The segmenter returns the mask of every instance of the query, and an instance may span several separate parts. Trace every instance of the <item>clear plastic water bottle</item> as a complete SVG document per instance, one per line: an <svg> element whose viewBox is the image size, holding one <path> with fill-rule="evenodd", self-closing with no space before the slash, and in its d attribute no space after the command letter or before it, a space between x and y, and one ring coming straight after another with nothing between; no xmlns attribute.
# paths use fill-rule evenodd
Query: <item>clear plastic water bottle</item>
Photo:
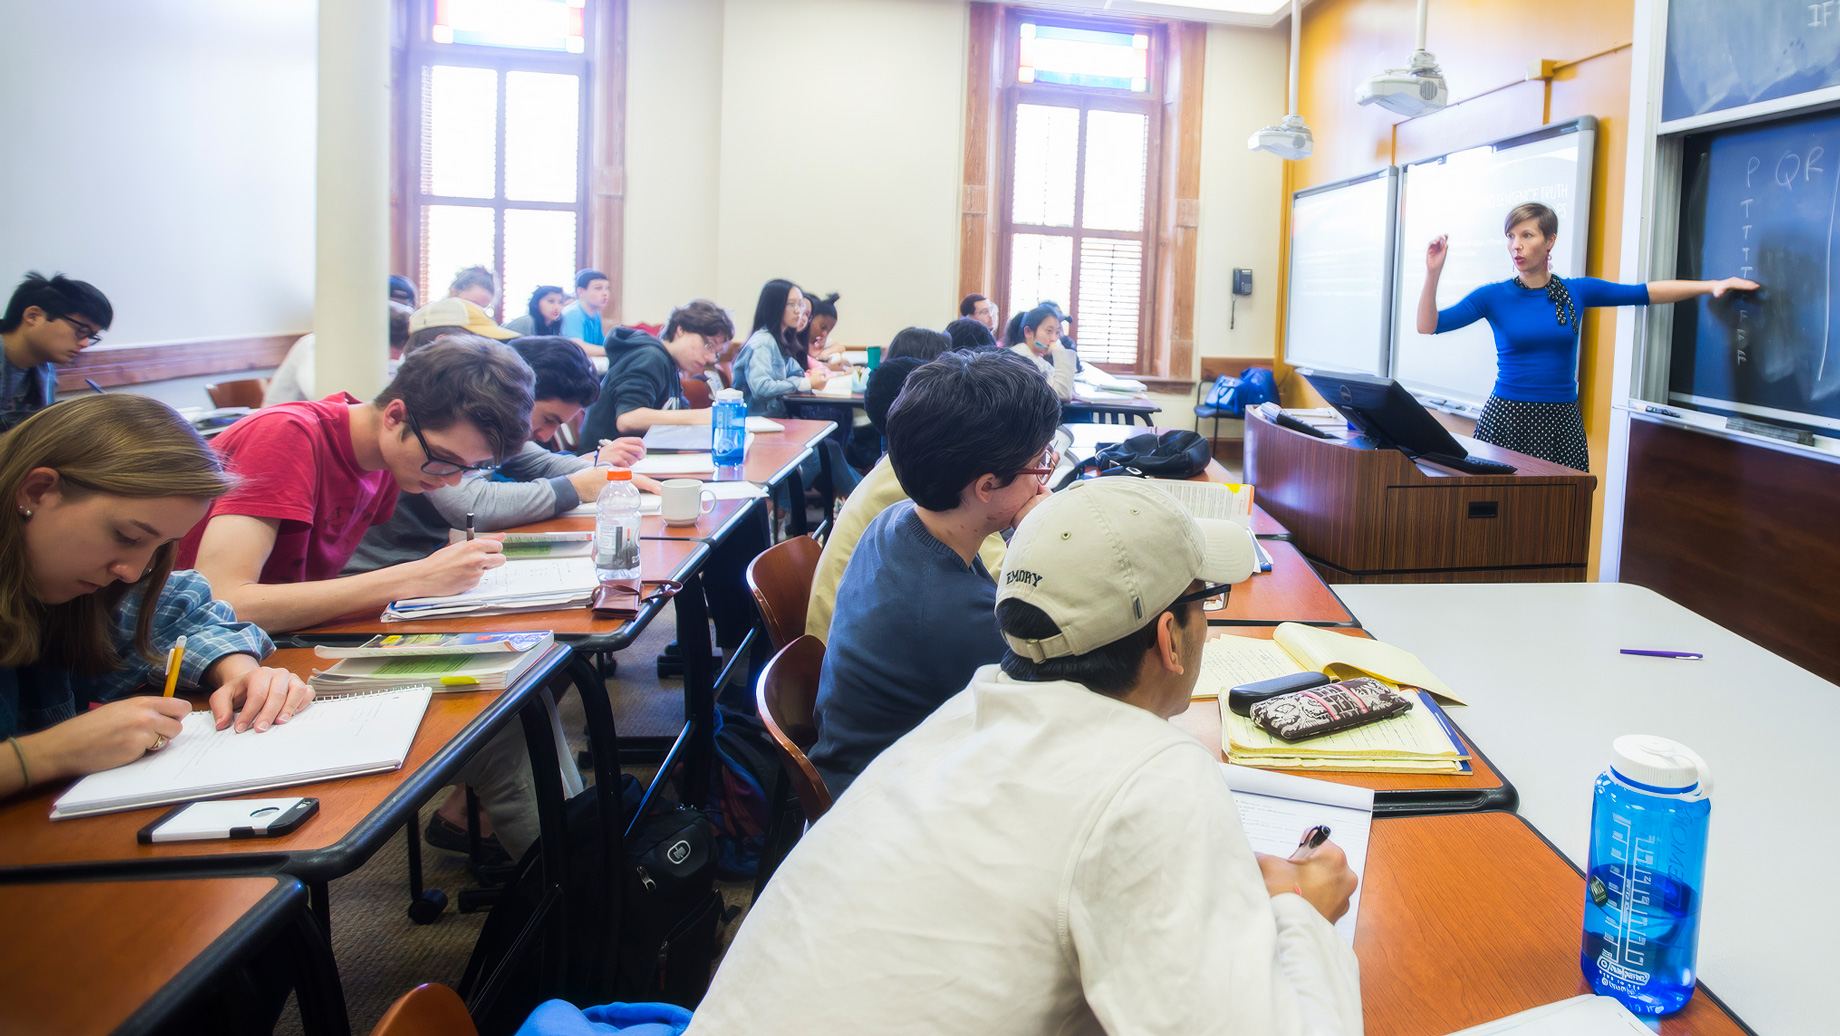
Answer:
<svg viewBox="0 0 1840 1036"><path fill-rule="evenodd" d="M746 405L741 390L729 388L716 393L712 405L713 443L713 461L719 465L738 465L744 461L746 427Z"/></svg>
<svg viewBox="0 0 1840 1036"><path fill-rule="evenodd" d="M640 493L633 484L631 470L615 468L607 471L607 483L597 497L595 550L594 557L597 576L601 581L640 578L640 561L639 554L641 511Z"/></svg>
<svg viewBox="0 0 1840 1036"><path fill-rule="evenodd" d="M1628 735L1614 741L1612 762L1595 783L1581 962L1584 974L1596 993L1615 997L1637 1015L1667 1015L1683 1007L1695 990L1697 944L1710 809L1711 775L1704 761L1691 750L1669 739L1646 735Z"/></svg>

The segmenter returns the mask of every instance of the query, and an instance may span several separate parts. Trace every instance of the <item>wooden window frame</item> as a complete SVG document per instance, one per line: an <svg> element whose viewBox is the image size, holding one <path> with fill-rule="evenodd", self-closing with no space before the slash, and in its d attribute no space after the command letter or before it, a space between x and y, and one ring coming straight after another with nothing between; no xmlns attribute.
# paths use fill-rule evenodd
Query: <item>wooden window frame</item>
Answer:
<svg viewBox="0 0 1840 1036"><path fill-rule="evenodd" d="M1156 227L1161 182L1162 132L1160 113L1166 33L1162 23L1128 18L1088 18L1027 9L1011 9L1004 20L1002 125L995 289L999 303L1007 307L1011 291L1011 241L1016 232L1068 238L1073 240L1069 297L1061 303L1074 321L1076 342L1080 325L1079 300L1082 238L1137 241L1141 243L1138 341L1130 363L1086 361L1117 374L1148 369L1154 333L1157 240ZM1020 25L1028 24L1147 35L1149 42L1149 88L1141 93L1105 88L1019 82ZM1080 113L1074 176L1074 210L1070 227L1017 224L1013 219L1017 107L1024 104L1077 108ZM1143 114L1147 126L1143 210L1139 232L1088 229L1082 226L1086 164L1087 112L1094 110Z"/></svg>
<svg viewBox="0 0 1840 1036"><path fill-rule="evenodd" d="M395 0L398 39L393 70L394 90L393 267L414 280L421 271L421 207L433 203L485 208L494 210L493 262L496 275L504 263L504 212L509 209L576 212L575 269L596 268L608 274L612 297L605 312L618 317L623 276L623 197L627 0L588 0L584 7L584 54L460 44L436 44L430 40L433 0ZM496 127L497 149L494 199L452 198L422 192L423 68L433 64L491 68L500 73ZM578 109L577 194L574 202L509 201L502 196L505 159L504 73L512 71L558 72L577 75L582 85ZM495 319L502 321L518 314L522 300L506 300L501 283ZM442 296L441 276L430 270L431 283L419 302L424 305Z"/></svg>

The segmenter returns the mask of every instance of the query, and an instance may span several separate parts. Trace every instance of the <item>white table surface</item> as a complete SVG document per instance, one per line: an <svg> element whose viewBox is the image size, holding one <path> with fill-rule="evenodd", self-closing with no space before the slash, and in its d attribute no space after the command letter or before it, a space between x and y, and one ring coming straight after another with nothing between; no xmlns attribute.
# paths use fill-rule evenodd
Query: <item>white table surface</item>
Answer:
<svg viewBox="0 0 1840 1036"><path fill-rule="evenodd" d="M1609 761L1613 738L1630 733L1656 734L1678 740L1705 757L1714 777L1707 874L1699 951L1700 978L1741 1018L1761 1035L1840 1031L1825 998L1840 958L1840 900L1831 883L1840 848L1840 688L1647 589L1629 584L1338 585L1340 597L1375 637L1412 651L1471 704L1451 710L1453 717L1520 792L1519 812L1581 867L1588 851L1593 780ZM1622 655L1622 647L1704 652L1703 662ZM1756 715L1739 715L1740 704L1769 701Z"/></svg>

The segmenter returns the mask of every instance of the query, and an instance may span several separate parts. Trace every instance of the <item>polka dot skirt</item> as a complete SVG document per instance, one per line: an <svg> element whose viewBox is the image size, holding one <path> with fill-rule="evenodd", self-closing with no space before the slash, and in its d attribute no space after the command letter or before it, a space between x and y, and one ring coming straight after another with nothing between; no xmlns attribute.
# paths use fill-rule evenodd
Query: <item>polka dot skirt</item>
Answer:
<svg viewBox="0 0 1840 1036"><path fill-rule="evenodd" d="M1533 402L1504 399L1491 395L1485 404L1474 435L1476 439L1581 471L1589 471L1588 447L1578 402Z"/></svg>

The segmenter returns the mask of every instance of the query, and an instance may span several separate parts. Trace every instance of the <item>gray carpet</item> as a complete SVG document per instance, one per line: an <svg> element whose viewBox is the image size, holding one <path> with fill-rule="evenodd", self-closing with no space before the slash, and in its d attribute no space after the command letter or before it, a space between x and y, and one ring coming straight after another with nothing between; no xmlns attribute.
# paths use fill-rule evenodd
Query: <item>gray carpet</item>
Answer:
<svg viewBox="0 0 1840 1036"><path fill-rule="evenodd" d="M435 982L451 986L459 982L486 913L460 914L455 906L458 891L475 886L461 856L424 846L423 860L426 885L447 891L451 904L438 922L424 926L409 922L405 836L398 834L359 870L331 884L332 938L354 1036L367 1035L393 1000L420 983ZM681 680L659 681L653 659L675 638L675 614L667 609L619 658L618 675L607 684L621 736L675 735L683 719ZM575 748L585 747L584 720L578 697L570 693L559 705L563 726ZM751 899L752 883L719 883L728 905L746 907ZM284 1036L297 1036L303 1029L291 999L276 1031ZM650 780L653 768L626 767L637 779ZM422 808L422 823L440 802L439 797Z"/></svg>

